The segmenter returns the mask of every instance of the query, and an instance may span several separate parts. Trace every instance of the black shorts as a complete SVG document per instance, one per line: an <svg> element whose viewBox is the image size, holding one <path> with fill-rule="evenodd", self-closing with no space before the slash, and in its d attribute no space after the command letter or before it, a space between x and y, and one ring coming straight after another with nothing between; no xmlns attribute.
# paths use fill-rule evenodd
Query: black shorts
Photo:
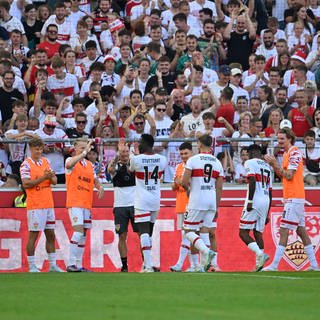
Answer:
<svg viewBox="0 0 320 320"><path fill-rule="evenodd" d="M114 216L115 230L117 234L121 234L128 231L128 228L129 220L131 221L131 225L134 232L138 232L137 226L136 225L134 221L134 208L135 207L132 206L128 207L117 207L113 209Z"/></svg>

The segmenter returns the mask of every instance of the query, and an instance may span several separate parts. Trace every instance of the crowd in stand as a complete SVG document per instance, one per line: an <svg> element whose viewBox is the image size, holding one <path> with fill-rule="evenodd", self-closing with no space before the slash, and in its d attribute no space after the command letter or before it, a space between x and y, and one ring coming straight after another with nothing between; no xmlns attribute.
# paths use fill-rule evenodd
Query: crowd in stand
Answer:
<svg viewBox="0 0 320 320"><path fill-rule="evenodd" d="M222 162L228 182L245 183L244 161L248 158L247 151L248 141L224 143L215 138L236 138L275 137L280 127L290 127L298 138L304 138L300 144L305 158L305 183L315 186L320 180L320 149L316 140L320 137L320 17L320 7L317 0L285 0L281 1L259 0L104 0L95 1L85 0L52 1L40 0L0 0L0 131L2 139L15 140L21 143L1 143L0 148L0 173L4 186L12 186L15 180L19 183L19 166L28 154L28 146L23 140L37 135L44 139L55 139L60 142L46 142L43 155L49 159L60 183L65 183L64 160L72 151L72 144L67 140L85 136L96 138L96 146L86 157L95 164L96 173L102 183L108 183L107 166L117 153L117 143L103 141L108 138L122 138L138 139L144 132L159 138L169 138L168 142L156 142L155 151L166 156L169 162L162 181L171 183L176 165L181 161L179 157L179 142L169 141L174 138L195 137L208 132L215 140L212 151ZM282 152L273 145L262 142L267 152L275 152L280 162ZM135 144L131 145L131 153L135 152Z"/></svg>

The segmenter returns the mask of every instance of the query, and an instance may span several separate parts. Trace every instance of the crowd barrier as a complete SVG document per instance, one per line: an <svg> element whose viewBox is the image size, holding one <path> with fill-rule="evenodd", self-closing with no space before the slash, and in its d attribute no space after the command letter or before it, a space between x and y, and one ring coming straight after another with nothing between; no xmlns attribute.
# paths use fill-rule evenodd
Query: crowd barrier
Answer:
<svg viewBox="0 0 320 320"><path fill-rule="evenodd" d="M114 230L112 207L106 208L94 208L92 214L93 222L92 229L88 235L84 256L84 266L96 272L117 272L121 266L120 258L117 250L118 238ZM218 248L218 262L222 271L250 271L254 269L255 261L254 255L240 240L238 235L239 219L242 211L242 207L220 207L217 232ZM10 209L0 209L0 272L27 272L27 262L25 250L28 235L25 209ZM173 207L165 206L161 208L155 227L152 244L152 253L154 265L161 268L164 272L169 271L169 267L176 263L178 257L181 234L176 228L176 215ZM66 208L56 208L56 248L58 264L61 268L65 268L68 263L69 251L69 240L72 234L72 230ZM291 231L284 258L280 264L279 270L304 270L308 264L301 240ZM272 206L271 211L270 223L266 226L264 237L265 241L265 252L269 254L272 260L279 237L278 230L283 208ZM319 261L320 258L319 248L320 240L320 206L306 206L306 225ZM142 263L138 237L130 228L128 236L128 263L130 271L140 271ZM44 271L48 270L47 255L45 251L45 237L42 233L36 247L36 265ZM189 265L186 261L184 269Z"/></svg>

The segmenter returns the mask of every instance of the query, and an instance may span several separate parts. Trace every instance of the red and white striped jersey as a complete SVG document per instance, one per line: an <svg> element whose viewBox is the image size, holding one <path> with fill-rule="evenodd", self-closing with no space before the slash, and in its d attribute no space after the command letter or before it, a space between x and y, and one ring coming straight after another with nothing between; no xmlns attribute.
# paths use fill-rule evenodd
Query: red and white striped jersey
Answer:
<svg viewBox="0 0 320 320"><path fill-rule="evenodd" d="M56 23L56 15L51 15L45 22L41 31L41 35L44 36L46 35L46 30L48 25L53 24L57 26L58 28L57 42L61 43L62 44L69 44L69 41L72 34L75 33L75 28L68 19L64 19L66 20L61 24Z"/></svg>
<svg viewBox="0 0 320 320"><path fill-rule="evenodd" d="M224 177L224 171L222 166L219 160L214 156L210 154L206 153L200 153L189 158L186 164L185 168L191 170L190 192L189 199L188 209L199 210L216 210L216 179L219 177Z"/></svg>
<svg viewBox="0 0 320 320"><path fill-rule="evenodd" d="M130 166L129 170L132 172L135 172L136 180L136 187L135 192L134 205L135 209L145 210L150 211L156 211L160 209L160 180L163 174L163 172L167 164L167 160L164 156L157 154L139 154L141 155L133 156L130 160Z"/></svg>
<svg viewBox="0 0 320 320"><path fill-rule="evenodd" d="M50 91L54 94L59 93L64 93L66 97L70 99L70 101L72 101L75 95L79 94L79 88L78 81L76 76L68 73L66 73L66 75L64 79L57 79L55 75L49 76L47 83L47 87L49 91Z"/></svg>
<svg viewBox="0 0 320 320"><path fill-rule="evenodd" d="M254 177L256 182L255 190L254 194L252 208L258 209L269 206L269 192L272 188L272 172L271 168L267 162L262 159L254 158L246 161L244 165L246 172L247 178ZM249 184L247 194L246 201L248 200L249 188Z"/></svg>

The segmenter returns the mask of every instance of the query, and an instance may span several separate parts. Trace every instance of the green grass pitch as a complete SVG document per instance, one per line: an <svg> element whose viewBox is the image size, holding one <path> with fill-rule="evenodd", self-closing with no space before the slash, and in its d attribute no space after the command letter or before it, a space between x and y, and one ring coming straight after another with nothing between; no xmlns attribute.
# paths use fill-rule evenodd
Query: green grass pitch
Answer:
<svg viewBox="0 0 320 320"><path fill-rule="evenodd" d="M243 320L264 319L273 320L320 319L320 273L314 272L273 272L271 273L208 273L204 274L164 273L145 274L131 273L126 274L116 273L90 273L58 274L54 273L32 274L0 274L0 319L5 320L56 320L73 319L77 320L114 319L142 320L140 319L161 320L172 319L176 320L217 319Z"/></svg>

